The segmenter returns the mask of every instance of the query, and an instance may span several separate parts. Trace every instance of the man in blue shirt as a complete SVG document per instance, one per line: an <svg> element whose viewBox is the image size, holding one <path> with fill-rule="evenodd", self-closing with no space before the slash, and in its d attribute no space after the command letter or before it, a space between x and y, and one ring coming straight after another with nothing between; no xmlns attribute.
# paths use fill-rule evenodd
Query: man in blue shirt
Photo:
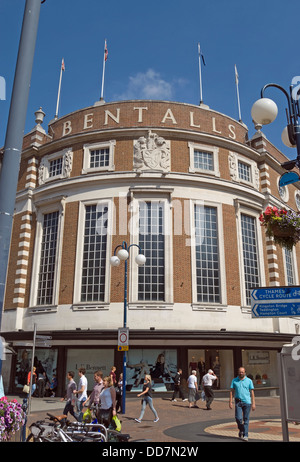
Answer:
<svg viewBox="0 0 300 462"><path fill-rule="evenodd" d="M230 397L229 402L229 408L232 409L233 405L233 396L235 400L235 418L238 426L239 432L239 437L246 441L248 440L248 433L249 421L251 406L253 411L255 410L255 405L254 386L252 380L246 376L246 372L244 367L240 367L238 373L238 377L234 378L231 383Z"/></svg>

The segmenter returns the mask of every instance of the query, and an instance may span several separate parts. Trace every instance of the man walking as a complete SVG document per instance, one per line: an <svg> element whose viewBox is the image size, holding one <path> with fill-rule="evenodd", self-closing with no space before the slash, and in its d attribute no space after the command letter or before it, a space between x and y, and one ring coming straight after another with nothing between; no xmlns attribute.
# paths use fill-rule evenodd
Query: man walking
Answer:
<svg viewBox="0 0 300 462"><path fill-rule="evenodd" d="M74 392L76 389L76 384L74 380L74 372L70 370L67 374L67 382L68 380L66 395L65 397L60 400L62 401L67 400L63 413L64 415L68 415L69 412L77 420L76 412L75 414L74 407L75 401Z"/></svg>
<svg viewBox="0 0 300 462"><path fill-rule="evenodd" d="M175 376L174 379L174 390L172 400L174 402L178 401L176 399L176 397L179 395L182 399L183 401L187 401L187 399L184 395L181 384L182 373L182 369L178 369L178 371Z"/></svg>
<svg viewBox="0 0 300 462"><path fill-rule="evenodd" d="M248 442L248 435L249 421L251 406L253 411L255 410L255 405L254 386L252 380L246 376L246 372L244 367L240 367L238 371L238 376L232 380L230 392L229 404L229 408L232 409L233 405L233 397L235 400L235 418L238 426L239 432L239 437Z"/></svg>
<svg viewBox="0 0 300 462"><path fill-rule="evenodd" d="M209 369L207 373L207 374L204 375L202 379L202 383L206 399L206 404L207 410L211 410L211 405L214 399L214 395L213 386L214 381L217 380L217 376L215 374L212 369Z"/></svg>
<svg viewBox="0 0 300 462"><path fill-rule="evenodd" d="M83 413L82 408L83 410L83 404L87 399L87 394L88 382L86 376L85 378L86 369L82 367L78 369L78 374L80 378L79 381L78 386L78 390L74 390L73 393L78 395L77 399L78 421L81 422L82 421Z"/></svg>

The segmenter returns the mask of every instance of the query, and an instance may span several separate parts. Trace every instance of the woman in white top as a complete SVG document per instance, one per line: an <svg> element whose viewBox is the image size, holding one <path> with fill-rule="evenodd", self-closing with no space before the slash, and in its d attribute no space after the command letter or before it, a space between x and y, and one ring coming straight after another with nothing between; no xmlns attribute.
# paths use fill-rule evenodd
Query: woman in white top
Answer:
<svg viewBox="0 0 300 462"><path fill-rule="evenodd" d="M191 374L188 378L187 385L188 383L188 394L189 406L190 408L195 407L197 407L196 402L197 402L197 398L196 394L198 389L196 373L197 373L196 370L192 370Z"/></svg>
<svg viewBox="0 0 300 462"><path fill-rule="evenodd" d="M97 415L98 422L104 425L108 428L111 422L112 417L116 415L116 392L112 380L111 376L103 378L103 383L104 387L101 392L99 398L100 404L100 408Z"/></svg>

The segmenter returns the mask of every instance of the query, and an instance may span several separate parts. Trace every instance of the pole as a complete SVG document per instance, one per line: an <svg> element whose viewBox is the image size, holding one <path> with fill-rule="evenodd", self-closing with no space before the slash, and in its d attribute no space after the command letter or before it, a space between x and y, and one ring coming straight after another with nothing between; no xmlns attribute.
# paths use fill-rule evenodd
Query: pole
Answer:
<svg viewBox="0 0 300 462"><path fill-rule="evenodd" d="M103 61L103 67L102 80L101 95L100 100L103 101L104 89L104 83L105 71L106 55L106 39L105 41L105 45Z"/></svg>
<svg viewBox="0 0 300 462"><path fill-rule="evenodd" d="M31 78L38 27L41 0L26 0L21 34L13 87L9 114L4 148L4 152L2 166L0 173L0 285L0 329L1 327L5 288L12 226L20 163L26 118Z"/></svg>
<svg viewBox="0 0 300 462"><path fill-rule="evenodd" d="M202 86L202 82L201 65L201 52L200 43L198 43L198 51L199 67L199 77L200 93L200 105L203 101Z"/></svg>
<svg viewBox="0 0 300 462"><path fill-rule="evenodd" d="M31 409L31 399L32 391L33 375L34 359L35 353L36 335L37 327L35 323L34 325L33 344L32 352L31 369L31 373L29 389L28 409L28 415L30 415Z"/></svg>
<svg viewBox="0 0 300 462"><path fill-rule="evenodd" d="M243 121L242 120L241 115L240 101L239 92L239 81L237 69L235 64L235 78L236 84L237 98L238 106L239 122Z"/></svg>
<svg viewBox="0 0 300 462"><path fill-rule="evenodd" d="M123 327L126 328L127 326L127 301L128 279L128 262L126 258L125 263L124 285L124 308L123 317L124 315L123 323ZM125 414L126 408L126 373L127 359L126 350L124 350L123 355L123 377L122 398L122 413ZM127 250L127 243L125 242L123 244L125 250Z"/></svg>
<svg viewBox="0 0 300 462"><path fill-rule="evenodd" d="M60 97L61 89L62 75L63 69L63 65L61 65L60 75L59 82L58 93L56 109L55 118L56 120L58 117L58 112Z"/></svg>
<svg viewBox="0 0 300 462"><path fill-rule="evenodd" d="M289 435L287 419L287 402L285 382L284 376L283 353L281 352L277 354L277 360L279 380L280 398L281 419L282 431L283 441L285 442L289 442Z"/></svg>

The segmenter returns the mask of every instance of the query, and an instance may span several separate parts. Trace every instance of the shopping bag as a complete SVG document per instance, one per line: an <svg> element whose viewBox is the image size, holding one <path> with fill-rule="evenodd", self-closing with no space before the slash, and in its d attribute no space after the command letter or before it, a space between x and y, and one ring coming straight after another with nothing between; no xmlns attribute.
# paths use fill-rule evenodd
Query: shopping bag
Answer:
<svg viewBox="0 0 300 462"><path fill-rule="evenodd" d="M121 430L121 423L118 417L117 416L113 416L112 420L113 426L114 426L116 431L120 432Z"/></svg>
<svg viewBox="0 0 300 462"><path fill-rule="evenodd" d="M23 392L27 394L29 393L30 389L30 387L29 386L25 384L23 388Z"/></svg>
<svg viewBox="0 0 300 462"><path fill-rule="evenodd" d="M89 408L86 408L88 409L84 412L83 417L83 422L87 423L91 423L92 419L92 417L91 412Z"/></svg>

